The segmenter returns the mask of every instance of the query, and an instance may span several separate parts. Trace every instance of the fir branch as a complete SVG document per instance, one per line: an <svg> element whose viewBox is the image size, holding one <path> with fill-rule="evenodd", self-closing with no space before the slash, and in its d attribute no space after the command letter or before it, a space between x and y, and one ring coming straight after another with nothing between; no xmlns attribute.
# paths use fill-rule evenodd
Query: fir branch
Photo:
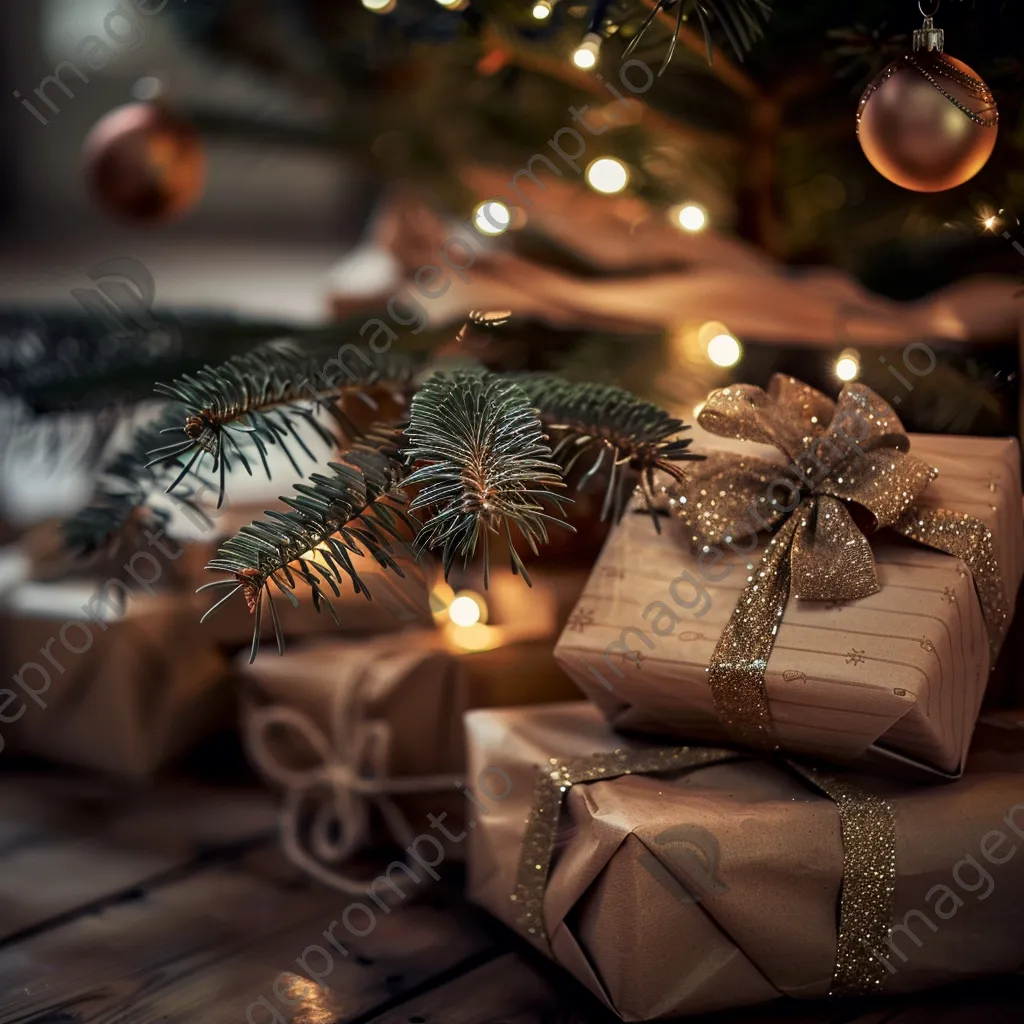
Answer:
<svg viewBox="0 0 1024 1024"><path fill-rule="evenodd" d="M284 653L284 635L274 601L272 586L295 607L299 604L295 592L300 584L309 588L316 611L326 606L337 624L339 619L327 592L339 597L347 580L356 592L372 597L350 556L371 555L381 567L405 576L390 548L408 542L403 527L413 535L420 524L401 507L406 501L400 486L406 470L397 457L397 433L378 428L346 452L343 463L329 463L330 474L315 473L294 488L295 496L284 499L291 509L287 512L267 511L266 518L245 527L223 544L207 568L228 573L231 578L207 584L199 590L226 587L232 588L205 613L203 620L240 590L255 618L250 662L256 659L265 597L273 623L278 651Z"/></svg>
<svg viewBox="0 0 1024 1024"><path fill-rule="evenodd" d="M518 382L533 403L553 442L553 455L566 478L580 459L597 451L596 459L576 486L580 491L604 468L608 468L608 479L601 517L618 522L638 484L657 530L660 524L654 508L655 486L654 473L660 471L678 481L682 475L678 462L704 458L689 451L691 439L676 436L691 428L658 407L640 399L624 389L604 384L573 384L555 376L538 374L521 376Z"/></svg>
<svg viewBox="0 0 1024 1024"><path fill-rule="evenodd" d="M166 430L172 423L180 423L184 408L172 402L151 422L138 428L126 448L118 453L100 472L91 502L63 523L62 530L67 549L80 557L120 545L132 526L154 529L164 528L169 520L169 511L162 509L154 509L148 505L150 497L160 486L162 476L147 467L149 453L155 445L160 443ZM187 505L204 517L191 489L183 489L174 497L178 503Z"/></svg>
<svg viewBox="0 0 1024 1024"><path fill-rule="evenodd" d="M534 552L547 540L547 522L558 523L571 529L560 517L569 499L549 489L565 486L526 393L515 383L486 373L456 370L449 375L433 374L413 397L406 458L416 467L405 483L425 485L411 505L411 511L427 510L429 515L418 537L418 549L440 549L446 579L457 556L466 564L483 542L485 586L489 577L488 534L504 535L513 572L521 573L528 584L530 578L514 544L513 526ZM548 501L555 516L544 511L544 503Z"/></svg>
<svg viewBox="0 0 1024 1024"><path fill-rule="evenodd" d="M352 438L358 431L339 401L350 394L375 411L378 407L377 398L385 394L404 398L413 375L413 364L403 356L378 354L355 346L343 346L336 357L325 361L323 355L266 347L157 387L157 392L183 403L186 412L182 419L165 433L179 435L171 445L164 438L151 452L151 465L184 459L181 470L167 489L174 490L198 462L210 455L213 471L219 475L218 508L224 501L226 475L235 456L249 475L253 473L244 449L249 444L256 450L268 479L272 477L267 458L268 445L278 445L297 472L301 472L290 446L295 445L312 460L313 456L302 436L302 426L318 435L328 445L338 444L338 435L320 424L316 413L326 408L342 433ZM340 357L347 347L361 360L354 367L345 365Z"/></svg>

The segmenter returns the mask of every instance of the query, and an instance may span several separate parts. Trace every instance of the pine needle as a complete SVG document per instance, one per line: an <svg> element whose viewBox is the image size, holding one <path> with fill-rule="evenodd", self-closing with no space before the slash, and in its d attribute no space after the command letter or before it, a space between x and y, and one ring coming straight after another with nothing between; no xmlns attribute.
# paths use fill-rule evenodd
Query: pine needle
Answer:
<svg viewBox="0 0 1024 1024"><path fill-rule="evenodd" d="M277 444L298 472L293 446L312 460L313 456L302 435L316 434L328 447L339 443L338 431L352 438L358 431L339 403L344 396L353 394L375 411L382 394L404 398L413 375L413 364L403 356L377 354L367 348L349 345L326 362L323 353L311 354L267 346L156 387L158 392L183 404L186 413L167 435L151 452L151 465L186 457L199 469L208 455L212 460L212 469L220 475L218 507L224 502L224 478L235 458L251 476L252 470L244 449L255 450L269 480L268 447ZM329 430L318 421L317 412L326 408L335 421L339 430ZM178 476L167 490L173 490L184 477ZM346 362L339 358L346 348L350 351Z"/></svg>
<svg viewBox="0 0 1024 1024"><path fill-rule="evenodd" d="M234 586L207 614L240 589L255 620L250 661L255 660L264 605L269 607L279 652L284 653L285 639L274 601L275 593L297 606L296 590L301 586L309 589L315 610L327 609L339 621L329 596L339 597L347 584L370 600L370 592L351 557L371 555L382 568L404 575L391 549L406 544L420 524L401 507L406 500L400 485L405 471L397 456L397 434L393 431L377 430L346 451L343 462L329 464L329 474L314 473L286 500L288 512L268 511L265 518L247 526L223 544L207 569L228 573L230 578L213 582L206 587Z"/></svg>
<svg viewBox="0 0 1024 1024"><path fill-rule="evenodd" d="M708 63L713 63L714 42L713 33L716 25L721 29L740 63L763 34L763 27L772 14L770 0L673 0L657 0L625 50L624 58L628 58L636 49L659 13L668 12L676 6L675 28L672 33L668 50L658 73L662 74L671 62L683 20L691 13L696 13L704 38Z"/></svg>
<svg viewBox="0 0 1024 1024"><path fill-rule="evenodd" d="M468 563L481 543L484 548L484 580L488 578L487 535L503 536L507 546L512 570L531 581L514 543L512 527L534 552L548 539L547 525L554 522L571 529L561 517L568 498L551 490L565 486L526 393L514 382L483 372L454 371L449 375L435 374L423 384L413 399L411 419L406 431L408 446L405 456L415 468L405 483L425 485L411 505L411 511L424 510L428 516L417 539L420 549L440 550L446 579L456 558Z"/></svg>
<svg viewBox="0 0 1024 1024"><path fill-rule="evenodd" d="M553 456L566 477L580 461L593 456L594 460L576 487L580 491L604 470L608 475L601 518L620 519L634 490L639 486L656 528L661 529L654 507L656 472L663 472L677 481L683 475L678 462L704 458L689 451L692 439L677 437L690 427L659 408L618 387L600 384L574 384L552 375L532 374L520 377L517 381L530 398L553 442Z"/></svg>
<svg viewBox="0 0 1024 1024"><path fill-rule="evenodd" d="M151 497L161 486L162 476L147 467L148 453L161 439L165 430L173 423L179 423L184 411L182 406L172 403L153 422L137 428L127 447L116 455L101 471L90 503L62 524L65 547L73 554L84 556L120 546L132 528L162 529L169 521L169 511L162 509L154 509L148 504ZM174 497L177 502L188 506L205 518L191 487L185 487Z"/></svg>

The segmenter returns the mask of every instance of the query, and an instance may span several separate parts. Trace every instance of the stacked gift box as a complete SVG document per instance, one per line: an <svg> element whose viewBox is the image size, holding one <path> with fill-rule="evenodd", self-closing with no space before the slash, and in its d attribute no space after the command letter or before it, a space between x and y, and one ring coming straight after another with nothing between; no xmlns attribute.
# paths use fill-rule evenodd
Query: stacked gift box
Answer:
<svg viewBox="0 0 1024 1024"><path fill-rule="evenodd" d="M1010 624L1024 565L1020 453L1016 440L906 435L894 410L863 385L847 385L837 403L790 378L776 378L768 392L740 385L715 392L704 406L694 447L707 457L664 486L654 509L638 499L613 529L581 593L574 573L537 572L533 591L509 574L458 583L479 602L480 620L462 626L450 619L456 591L410 562L409 586L384 601L342 600L343 635L307 602L283 609L289 652L249 664L250 618L241 605L196 631L203 605L192 593L217 542L251 516L245 511L218 524L215 540L146 542L152 558L121 557L73 575L48 572L29 544L0 558L5 651L25 698L0 705L5 740L14 748L135 777L147 776L205 729L225 693L241 693L243 734L254 766L281 792L283 837L287 854L313 876L346 892L364 893L365 880L345 863L359 847L391 838L402 847L427 818L443 822L449 855L467 856L469 896L577 978L625 1020L657 1019L798 998L906 992L1018 968L1024 963L1024 854L1024 711L980 716L997 657L1017 648ZM464 822L468 799L486 812Z"/></svg>
<svg viewBox="0 0 1024 1024"><path fill-rule="evenodd" d="M511 779L507 800L479 823L468 842L471 897L577 978L625 1020L659 1019L763 1003L784 996L808 998L906 992L1020 968L1024 961L1024 859L1024 712L979 717L987 682L1007 635L1024 564L1019 446L1012 440L906 435L893 409L862 385L847 385L837 403L790 378L775 378L768 392L740 385L711 394L700 416L696 447L709 457L666 489L654 523L641 502L614 528L556 647L556 657L590 701L526 708L475 710L466 715L470 780L496 765Z"/></svg>

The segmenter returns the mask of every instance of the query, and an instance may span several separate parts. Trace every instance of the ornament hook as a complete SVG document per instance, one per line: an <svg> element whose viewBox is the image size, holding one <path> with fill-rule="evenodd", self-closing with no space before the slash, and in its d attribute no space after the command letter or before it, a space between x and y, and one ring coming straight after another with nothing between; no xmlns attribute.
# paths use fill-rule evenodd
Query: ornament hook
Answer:
<svg viewBox="0 0 1024 1024"><path fill-rule="evenodd" d="M934 0L934 6L930 14L925 13L924 0L919 0L918 7L924 18L923 26L913 32L912 43L914 51L921 50L944 52L944 30L935 28L933 18L940 6L940 0Z"/></svg>

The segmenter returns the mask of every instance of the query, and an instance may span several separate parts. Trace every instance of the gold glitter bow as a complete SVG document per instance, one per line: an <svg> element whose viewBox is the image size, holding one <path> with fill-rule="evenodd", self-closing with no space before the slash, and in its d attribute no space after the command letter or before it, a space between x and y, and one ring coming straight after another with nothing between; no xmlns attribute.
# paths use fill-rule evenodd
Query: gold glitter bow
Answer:
<svg viewBox="0 0 1024 1024"><path fill-rule="evenodd" d="M830 994L837 996L862 995L879 991L888 969L871 951L886 940L892 923L897 872L895 815L887 800L867 792L849 778L837 777L787 761L779 761L836 803L843 847L843 879L840 899L836 956ZM566 794L574 785L611 780L628 774L670 774L745 758L743 754L720 748L684 746L631 751L623 749L583 758L553 759L538 771L532 804L520 851L516 884L510 899L517 907L517 925L526 937L548 955L553 955L544 921L544 897L552 865L560 815Z"/></svg>
<svg viewBox="0 0 1024 1024"><path fill-rule="evenodd" d="M786 467L753 456L713 453L669 490L671 508L688 528L694 549L706 551L741 541L753 551L758 531L775 531L714 650L708 670L714 706L733 741L760 749L777 749L778 745L763 678L790 592L799 599L844 601L865 597L879 590L873 551L848 505L863 519L961 559L971 570L995 659L1008 621L1007 604L990 530L977 518L948 510L918 508L914 503L939 471L908 453L910 443L891 405L862 383L845 384L837 402L792 377L775 375L767 392L751 385L735 385L712 392L698 418L699 425L720 436L773 445L791 461Z"/></svg>

